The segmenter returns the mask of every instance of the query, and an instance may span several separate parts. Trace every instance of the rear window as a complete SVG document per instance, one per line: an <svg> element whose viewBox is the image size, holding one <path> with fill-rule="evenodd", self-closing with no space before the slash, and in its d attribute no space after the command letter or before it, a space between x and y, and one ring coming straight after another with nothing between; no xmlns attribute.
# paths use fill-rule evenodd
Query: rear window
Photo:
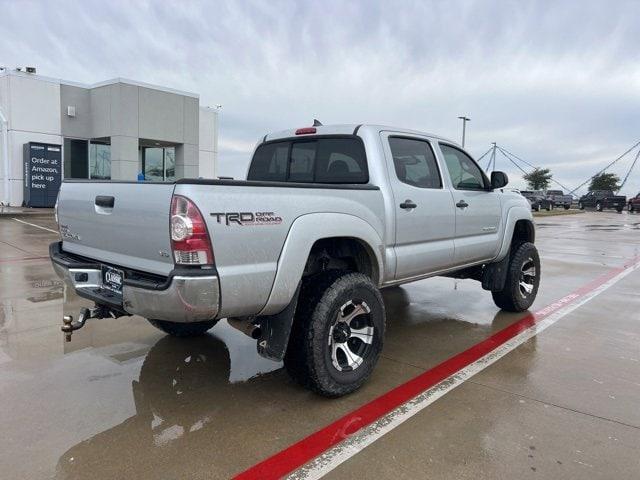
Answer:
<svg viewBox="0 0 640 480"><path fill-rule="evenodd" d="M335 137L276 142L260 145L255 152L248 174L248 180L261 181L284 181L310 183L333 183L338 184L365 183L369 181L367 165L364 147L360 139L353 137Z"/></svg>

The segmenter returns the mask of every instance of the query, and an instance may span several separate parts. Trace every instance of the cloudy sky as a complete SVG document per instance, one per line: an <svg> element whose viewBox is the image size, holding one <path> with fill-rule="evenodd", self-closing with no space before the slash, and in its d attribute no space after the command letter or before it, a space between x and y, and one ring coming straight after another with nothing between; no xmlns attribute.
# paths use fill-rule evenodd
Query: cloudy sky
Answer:
<svg viewBox="0 0 640 480"><path fill-rule="evenodd" d="M242 175L256 140L268 131L308 125L314 117L326 123L382 123L428 131L458 140L462 132L458 115L466 114L473 120L468 124L467 149L477 157L486 151L494 141L532 164L550 167L559 181L574 188L640 139L640 1L502 1L276 2L101 1L59 2L0 1L0 66L35 65L39 74L90 83L118 76L199 93L203 105L222 104L219 174ZM519 187L518 170L500 156L496 167L507 171ZM624 193L640 191L640 162ZM634 157L630 156L612 171L623 176Z"/></svg>

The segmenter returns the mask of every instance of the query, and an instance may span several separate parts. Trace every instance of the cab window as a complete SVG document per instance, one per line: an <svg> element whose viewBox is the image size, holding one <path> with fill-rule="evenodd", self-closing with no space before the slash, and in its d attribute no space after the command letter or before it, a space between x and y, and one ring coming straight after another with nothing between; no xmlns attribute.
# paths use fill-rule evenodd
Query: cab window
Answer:
<svg viewBox="0 0 640 480"><path fill-rule="evenodd" d="M436 160L432 149L428 141L401 137L389 137L389 144L393 159L395 171L398 179L402 182L416 187L425 188L433 188L438 189L442 187L442 183Z"/></svg>
<svg viewBox="0 0 640 480"><path fill-rule="evenodd" d="M265 181L281 181L315 183L352 184L360 184L367 183L369 179L366 157L363 143L358 137L324 137L316 139L290 140L266 143L257 147L247 176L248 180Z"/></svg>
<svg viewBox="0 0 640 480"><path fill-rule="evenodd" d="M444 157L451 180L453 188L460 190L486 190L489 184L488 180L480 168L471 157L462 151L449 145L444 144L440 144L440 148Z"/></svg>

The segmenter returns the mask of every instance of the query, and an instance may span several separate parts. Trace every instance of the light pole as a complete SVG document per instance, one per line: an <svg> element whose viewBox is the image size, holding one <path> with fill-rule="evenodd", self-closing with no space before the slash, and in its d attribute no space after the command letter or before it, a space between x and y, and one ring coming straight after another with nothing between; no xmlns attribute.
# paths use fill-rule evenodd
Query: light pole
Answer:
<svg viewBox="0 0 640 480"><path fill-rule="evenodd" d="M465 145L466 123L467 122L471 119L465 116L459 116L458 118L462 120L463 125L462 134L462 145L463 149Z"/></svg>

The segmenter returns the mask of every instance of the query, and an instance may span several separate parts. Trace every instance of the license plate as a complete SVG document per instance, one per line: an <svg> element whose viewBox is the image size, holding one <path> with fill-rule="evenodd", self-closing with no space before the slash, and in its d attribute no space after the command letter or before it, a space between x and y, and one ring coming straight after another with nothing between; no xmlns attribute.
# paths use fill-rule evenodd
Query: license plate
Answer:
<svg viewBox="0 0 640 480"><path fill-rule="evenodd" d="M102 278L103 288L108 290L119 295L123 294L122 293L122 288L124 276L124 271L108 266L104 265L102 267Z"/></svg>

